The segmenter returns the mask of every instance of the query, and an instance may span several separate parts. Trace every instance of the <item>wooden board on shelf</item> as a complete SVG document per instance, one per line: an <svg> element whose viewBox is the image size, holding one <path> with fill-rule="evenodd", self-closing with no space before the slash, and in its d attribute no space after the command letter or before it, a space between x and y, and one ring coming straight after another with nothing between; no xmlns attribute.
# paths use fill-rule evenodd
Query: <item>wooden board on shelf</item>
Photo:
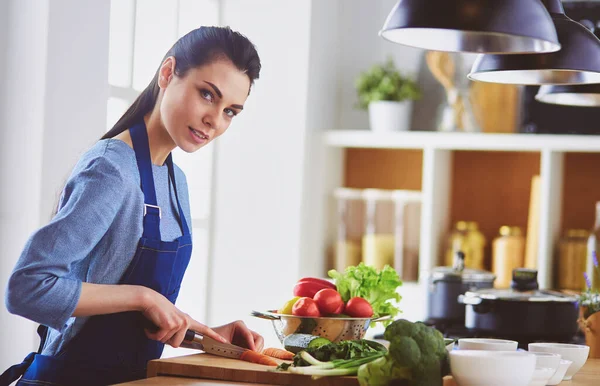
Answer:
<svg viewBox="0 0 600 386"><path fill-rule="evenodd" d="M595 203L600 201L600 174L598 170L600 163L600 153L565 153L563 193L562 218L562 228L563 232L569 229L583 229L590 230L593 228L595 220Z"/></svg>
<svg viewBox="0 0 600 386"><path fill-rule="evenodd" d="M391 189L421 190L422 168L423 158L421 150L408 150L364 149L358 148L356 149L347 149L346 152L344 185L347 187L364 189L368 188Z"/></svg>
<svg viewBox="0 0 600 386"><path fill-rule="evenodd" d="M528 209L532 177L540 173L540 153L510 152L497 153L487 152L456 151L453 156L450 213L451 225L461 220L478 222L480 229L486 238L485 258L487 268L491 263L491 242L498 234L500 226L504 225L519 226L525 234L527 227Z"/></svg>

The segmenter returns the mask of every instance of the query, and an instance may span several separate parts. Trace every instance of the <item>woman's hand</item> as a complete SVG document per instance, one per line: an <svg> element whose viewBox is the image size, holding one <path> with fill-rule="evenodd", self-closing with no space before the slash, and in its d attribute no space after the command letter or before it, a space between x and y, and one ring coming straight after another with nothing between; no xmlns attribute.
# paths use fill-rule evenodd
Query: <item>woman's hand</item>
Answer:
<svg viewBox="0 0 600 386"><path fill-rule="evenodd" d="M181 346L187 330L190 329L201 334L222 342L227 343L228 340L205 325L198 322L185 313L176 308L168 299L156 291L150 290L146 296L145 305L141 311L144 317L158 328L153 330L145 329L146 336L151 339L156 340L176 348Z"/></svg>
<svg viewBox="0 0 600 386"><path fill-rule="evenodd" d="M238 320L234 322L217 327L214 327L213 330L225 338L231 343L238 346L248 348L254 351L262 351L264 344L264 340L262 336L248 328L243 321Z"/></svg>

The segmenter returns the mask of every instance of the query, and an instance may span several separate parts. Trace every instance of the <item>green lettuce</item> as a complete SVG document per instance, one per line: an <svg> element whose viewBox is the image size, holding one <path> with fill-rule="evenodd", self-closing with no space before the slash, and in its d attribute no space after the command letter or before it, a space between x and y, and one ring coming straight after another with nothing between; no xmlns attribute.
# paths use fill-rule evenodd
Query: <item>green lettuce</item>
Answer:
<svg viewBox="0 0 600 386"><path fill-rule="evenodd" d="M387 265L380 271L361 262L358 266L350 266L342 273L335 270L329 270L328 275L335 280L338 292L340 293L344 302L348 301L351 297L360 297L366 299L371 305L373 309L374 318L384 315L391 315L393 319L400 311L396 304L401 300L401 296L396 292L398 287L403 284L396 271L391 267ZM384 322L384 325L388 325L392 320Z"/></svg>

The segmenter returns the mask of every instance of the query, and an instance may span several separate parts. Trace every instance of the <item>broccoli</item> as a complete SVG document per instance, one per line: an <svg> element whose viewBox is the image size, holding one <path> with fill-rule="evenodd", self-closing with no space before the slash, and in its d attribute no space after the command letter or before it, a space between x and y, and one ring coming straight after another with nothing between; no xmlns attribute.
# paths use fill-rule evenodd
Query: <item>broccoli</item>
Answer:
<svg viewBox="0 0 600 386"><path fill-rule="evenodd" d="M327 376L356 375L359 368L362 365L382 357L387 354L387 348L379 343L372 341L361 339L362 340L343 341L305 349L296 354L294 358L293 365L287 363L283 363L278 366L277 370L289 371L296 374L312 375L314 379Z"/></svg>
<svg viewBox="0 0 600 386"><path fill-rule="evenodd" d="M442 334L437 330L419 322L413 323L406 320L396 320L385 329L384 338L390 342L389 352L383 357L360 367L358 373L358 378L361 386L388 386L394 381L406 380L405 384L412 386L438 386L443 384L442 377L448 373L448 355Z"/></svg>

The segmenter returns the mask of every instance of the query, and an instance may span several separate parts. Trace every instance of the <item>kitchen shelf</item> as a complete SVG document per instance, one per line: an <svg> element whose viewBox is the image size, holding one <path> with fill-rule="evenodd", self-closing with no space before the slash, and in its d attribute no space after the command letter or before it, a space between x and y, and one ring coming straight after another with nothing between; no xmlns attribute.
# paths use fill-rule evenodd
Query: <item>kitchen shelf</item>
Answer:
<svg viewBox="0 0 600 386"><path fill-rule="evenodd" d="M517 134L501 133L455 133L443 132L415 131L384 133L376 133L369 130L329 130L324 133L324 143L330 146L345 148L415 149L472 150L501 151L547 151L570 152L600 152L600 135Z"/></svg>
<svg viewBox="0 0 600 386"><path fill-rule="evenodd" d="M573 180L579 181L591 175L589 169L595 169L590 160L600 160L600 135L513 134L422 132L415 131L388 133L375 133L369 130L331 130L323 133L324 144L339 160L333 170L342 186L350 186L360 188L372 187L388 189L401 188L419 189L422 193L419 270L421 281L414 289L423 284L424 275L432 268L440 264L447 233L456 217L468 215L472 221L498 212L497 208L488 209L486 202L469 209L463 202L457 209L455 195L462 195L474 205L473 194L485 194L490 205L500 205L501 200L515 200L519 202L508 202L507 211L500 216L525 228L529 202L529 181L533 175L540 175L539 207L540 213L537 240L537 265L540 288L553 287L553 255L564 226L563 219L573 218L573 213L565 214L563 209L570 211L575 196L571 189L564 190L564 185ZM589 212L586 223L596 207L582 204L576 206L578 212ZM485 218L484 225L497 226L496 222L505 220ZM502 191L489 193L498 183L497 178L502 178ZM600 192L600 184L589 180L589 189ZM588 193L586 203L600 200L600 195L592 197ZM464 183L480 183L480 190L476 186L462 187ZM572 170L583 169L574 176Z"/></svg>

